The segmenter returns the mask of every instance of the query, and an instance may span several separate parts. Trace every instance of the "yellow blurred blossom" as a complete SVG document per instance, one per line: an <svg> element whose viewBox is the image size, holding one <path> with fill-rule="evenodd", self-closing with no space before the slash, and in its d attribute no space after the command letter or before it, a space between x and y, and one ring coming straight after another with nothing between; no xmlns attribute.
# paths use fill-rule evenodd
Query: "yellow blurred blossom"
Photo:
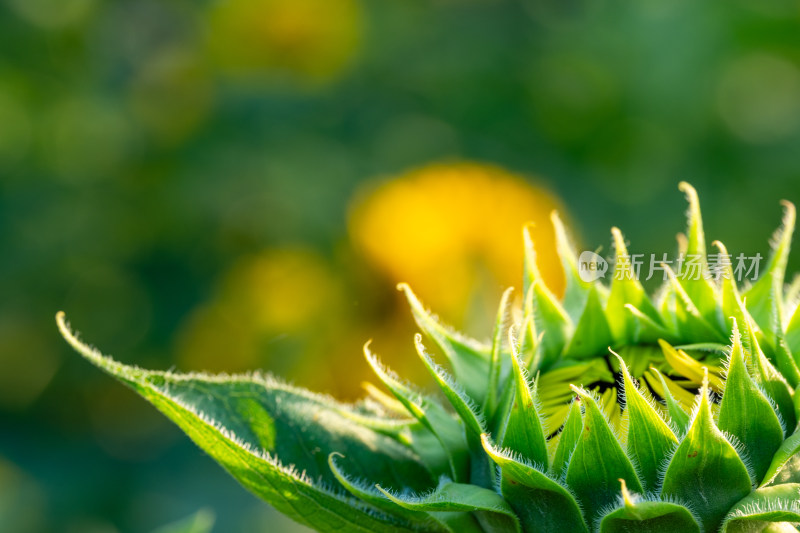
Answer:
<svg viewBox="0 0 800 533"><path fill-rule="evenodd" d="M560 206L552 193L532 185L523 178L493 166L465 163L431 165L390 181L357 198L350 219L352 240L329 259L306 247L273 248L238 260L223 274L211 298L195 309L185 322L178 340L179 367L186 370L237 371L261 367L306 386L353 398L361 395L358 384L369 376L360 361L362 344L372 336L376 352L394 368L412 376L421 370L410 355L413 332L408 306L394 289L394 281L408 281L429 306L457 324L495 314L498 292L522 278L521 229L526 222L536 223L533 233L541 259L538 264L549 286L559 293L563 288L563 279L556 254L550 212ZM359 248L378 269L362 269L352 251Z"/></svg>
<svg viewBox="0 0 800 533"><path fill-rule="evenodd" d="M350 217L350 229L353 240L371 262L396 282L408 282L427 304L452 322L461 323L466 319L471 304L483 305L483 301L470 303L469 296L484 291L489 299L496 297L503 288L517 284L522 272L521 229L526 222L534 223L532 233L537 245L539 267L546 282L557 293L562 292L564 283L555 248L554 232L550 219L551 210L561 207L554 195L545 189L499 167L473 163L435 164L415 170L388 182L365 194L355 204Z"/></svg>
<svg viewBox="0 0 800 533"><path fill-rule="evenodd" d="M328 323L335 322L336 313L331 312L342 299L340 282L323 257L310 250L298 247L268 250L239 260L224 274L212 298L197 308L187 319L179 335L177 352L181 366L186 369L217 371L224 369L236 371L261 367L279 368L282 375L296 375L295 364L304 364L301 356L307 353L321 351L322 334ZM269 358L269 364L265 364L264 358Z"/></svg>
<svg viewBox="0 0 800 533"><path fill-rule="evenodd" d="M242 260L231 268L221 286L226 306L246 315L255 327L284 333L295 331L320 318L327 312L332 301L338 299L338 283L324 258L311 250L300 248L286 248L267 251L253 257Z"/></svg>
<svg viewBox="0 0 800 533"><path fill-rule="evenodd" d="M272 71L288 72L303 81L322 82L335 78L353 58L360 40L362 27L361 7L358 0L227 0L214 3L208 18L209 43L212 57L221 70L232 75L252 76Z"/></svg>

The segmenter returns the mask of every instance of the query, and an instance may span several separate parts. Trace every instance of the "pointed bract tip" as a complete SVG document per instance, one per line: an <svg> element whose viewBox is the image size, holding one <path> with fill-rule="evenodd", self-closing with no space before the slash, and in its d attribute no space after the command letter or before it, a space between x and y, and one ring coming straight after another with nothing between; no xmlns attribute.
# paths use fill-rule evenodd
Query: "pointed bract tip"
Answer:
<svg viewBox="0 0 800 533"><path fill-rule="evenodd" d="M631 507L635 505L635 503L632 495L629 491L625 480L621 478L619 480L621 487L621 493L623 504L627 507Z"/></svg>
<svg viewBox="0 0 800 533"><path fill-rule="evenodd" d="M515 330L515 324L511 324L507 330L507 339L512 350L515 354L516 350L517 338Z"/></svg>
<svg viewBox="0 0 800 533"><path fill-rule="evenodd" d="M689 197L690 202L697 200L697 191L692 185L685 181L681 181L678 185L678 189Z"/></svg>
<svg viewBox="0 0 800 533"><path fill-rule="evenodd" d="M678 245L679 251L685 253L688 247L688 238L684 232L678 232L675 237Z"/></svg>
<svg viewBox="0 0 800 533"><path fill-rule="evenodd" d="M727 256L728 254L726 246L720 241L718 240L714 240L711 245L715 247L719 250L720 254Z"/></svg>
<svg viewBox="0 0 800 533"><path fill-rule="evenodd" d="M55 316L56 322L59 330L61 334L65 339L69 343L75 348L80 342L72 331L66 319L66 315L64 311L58 311Z"/></svg>
<svg viewBox="0 0 800 533"><path fill-rule="evenodd" d="M68 342L74 346L77 344L81 344L77 337L73 332L66 318L66 315L64 311L58 311L55 316L56 322L59 330L62 335Z"/></svg>
<svg viewBox="0 0 800 533"><path fill-rule="evenodd" d="M627 249L622 232L618 227L615 226L611 228L612 237L614 242L616 255L618 256L623 255L627 255Z"/></svg>
<svg viewBox="0 0 800 533"><path fill-rule="evenodd" d="M497 463L503 463L503 456L500 454L491 441L489 433L481 433L480 438L482 446L487 455L492 458L493 461Z"/></svg>
<svg viewBox="0 0 800 533"><path fill-rule="evenodd" d="M581 387L571 384L569 386L572 391L574 392L580 397L586 396L589 393Z"/></svg>
<svg viewBox="0 0 800 533"><path fill-rule="evenodd" d="M397 499L389 492L385 489L380 486L380 484L375 484L374 487L385 496L396 503L397 503Z"/></svg>
<svg viewBox="0 0 800 533"><path fill-rule="evenodd" d="M702 386L701 391L707 399L709 388L709 371L707 366L703 366L703 375Z"/></svg>
<svg viewBox="0 0 800 533"><path fill-rule="evenodd" d="M781 205L785 208L786 214L791 216L794 217L796 210L795 206L791 201L784 199L780 201L780 205Z"/></svg>
<svg viewBox="0 0 800 533"><path fill-rule="evenodd" d="M741 339L740 333L737 321L735 317L731 316L730 318L732 322L732 336L733 344L739 343Z"/></svg>
<svg viewBox="0 0 800 533"><path fill-rule="evenodd" d="M532 247L533 243L532 230L536 227L535 223L531 222L526 222L528 223L523 224L522 230L523 236L523 240L526 247Z"/></svg>
<svg viewBox="0 0 800 533"><path fill-rule="evenodd" d="M379 358L371 349L371 344L372 340L371 339L364 343L362 350L365 358L369 365L374 368L376 365L380 366L381 364Z"/></svg>
<svg viewBox="0 0 800 533"><path fill-rule="evenodd" d="M330 463L333 467L333 463L334 459L339 458L345 458L345 456L341 453L337 451L333 451L335 452L330 453L328 457L329 465Z"/></svg>
<svg viewBox="0 0 800 533"><path fill-rule="evenodd" d="M625 363L624 359L616 352L610 347L608 347L608 351L617 358L620 363L622 369L626 372L627 372L627 366Z"/></svg>

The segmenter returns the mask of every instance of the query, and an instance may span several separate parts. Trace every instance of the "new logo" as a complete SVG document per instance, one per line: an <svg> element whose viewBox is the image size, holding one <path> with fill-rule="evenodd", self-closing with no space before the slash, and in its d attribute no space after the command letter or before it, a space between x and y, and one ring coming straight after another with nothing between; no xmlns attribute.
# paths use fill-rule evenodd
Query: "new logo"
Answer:
<svg viewBox="0 0 800 533"><path fill-rule="evenodd" d="M578 261L578 270L580 278L585 282L591 282L604 277L608 269L608 264L606 260L595 252L589 251L585 251L580 254Z"/></svg>

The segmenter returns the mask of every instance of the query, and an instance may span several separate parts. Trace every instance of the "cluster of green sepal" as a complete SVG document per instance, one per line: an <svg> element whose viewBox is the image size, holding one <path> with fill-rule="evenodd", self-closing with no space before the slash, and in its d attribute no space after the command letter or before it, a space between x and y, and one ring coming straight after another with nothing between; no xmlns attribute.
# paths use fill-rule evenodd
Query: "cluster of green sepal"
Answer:
<svg viewBox="0 0 800 533"><path fill-rule="evenodd" d="M371 387L368 399L349 406L260 375L216 376L149 371L121 364L78 341L59 314L59 325L67 340L90 361L124 382L162 411L247 488L295 520L321 531L542 532L675 532L794 531L792 523L800 522L800 393L794 392L800 381L800 312L797 305L798 282L784 288L784 275L794 223L794 208L787 203L783 225L776 235L773 253L764 275L741 294L729 271L718 281L668 272L669 279L653 301L634 276L615 276L609 287L580 280L576 255L558 218L553 216L568 285L563 299L556 298L537 273L533 244L526 234L524 300L513 327L508 327L511 292L505 293L491 343L482 344L443 327L403 285L420 329L437 345L449 367L439 366L417 335L416 350L443 395L424 395L385 368L366 345L366 358L390 395ZM683 252L700 257L703 273L709 270L696 191L682 183L690 203L688 233L679 241ZM596 394L595 363L608 357L617 371L620 405L615 394ZM662 405L644 383L644 372L659 379ZM621 233L613 229L618 265L627 254ZM690 411L670 391L696 391ZM661 368L649 368L650 356L658 351ZM559 385L567 387L567 400L562 402Z"/></svg>

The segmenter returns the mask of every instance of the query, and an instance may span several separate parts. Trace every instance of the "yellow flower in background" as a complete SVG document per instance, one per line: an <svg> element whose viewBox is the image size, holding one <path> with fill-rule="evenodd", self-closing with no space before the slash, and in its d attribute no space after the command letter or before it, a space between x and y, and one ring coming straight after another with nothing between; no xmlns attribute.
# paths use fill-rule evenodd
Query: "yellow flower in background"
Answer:
<svg viewBox="0 0 800 533"><path fill-rule="evenodd" d="M496 314L495 296L522 277L521 228L527 222L536 223L533 233L540 255L539 266L550 288L557 292L563 291L563 278L556 254L550 212L560 206L552 193L498 167L469 163L431 165L382 184L356 198L350 219L351 241L330 258L304 247L273 248L238 260L221 277L211 298L196 308L185 322L177 341L178 365L181 369L232 372L265 367L300 384L351 398L361 397L360 384L369 374L361 363L363 342L372 337L383 358L406 375L415 375L420 371L406 344L416 330L407 307L395 290L396 281L408 281L425 302L456 324ZM455 295L482 292L479 300L467 300ZM377 268L363 268L365 258Z"/></svg>
<svg viewBox="0 0 800 533"><path fill-rule="evenodd" d="M343 298L339 280L325 259L313 251L303 248L270 249L256 255L240 259L223 276L213 297L194 311L186 321L178 338L178 355L180 365L185 368L214 371L223 368L234 371L265 366L264 357L270 358L270 366L286 367L289 371L294 363L300 363L305 351L316 351L315 344L321 341L320 334L336 316L331 312Z"/></svg>
<svg viewBox="0 0 800 533"><path fill-rule="evenodd" d="M336 78L353 58L360 42L362 27L361 7L358 0L227 0L213 3L208 15L208 40L213 61L223 72L236 76L250 77L273 71L283 71L308 82L324 82Z"/></svg>
<svg viewBox="0 0 800 533"><path fill-rule="evenodd" d="M229 271L222 285L222 291L229 306L235 306L237 311L245 313L254 326L286 333L296 331L327 313L331 302L340 298L338 280L323 257L312 250L298 247L271 250L241 261Z"/></svg>
<svg viewBox="0 0 800 533"><path fill-rule="evenodd" d="M466 301L464 295L482 293L490 301L495 301L502 290L517 283L522 273L521 229L525 223L533 222L532 235L536 242L539 267L548 286L559 295L563 290L564 280L555 250L554 230L550 221L550 212L555 209L564 212L554 195L545 189L499 167L474 163L431 164L387 182L362 195L354 205L350 219L350 230L353 241L372 263L393 281L409 283L426 304L440 312L449 321L460 324L469 319L470 307L479 307L482 314L494 314L493 305Z"/></svg>

